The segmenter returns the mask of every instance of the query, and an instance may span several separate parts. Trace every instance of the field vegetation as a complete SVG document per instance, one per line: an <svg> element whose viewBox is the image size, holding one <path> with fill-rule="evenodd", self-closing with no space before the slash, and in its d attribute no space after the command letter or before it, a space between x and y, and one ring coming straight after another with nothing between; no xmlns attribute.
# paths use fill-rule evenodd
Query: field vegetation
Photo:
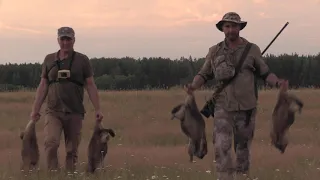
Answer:
<svg viewBox="0 0 320 180"><path fill-rule="evenodd" d="M87 161L86 157L87 147L94 123L94 112L90 101L86 95L85 100L87 114L83 125L82 140L79 150L79 169L77 173L63 176L63 174L51 175L45 174L45 158L43 152L43 131L44 113L37 125L37 134L41 152L41 160L39 169L35 172L24 173L20 172L19 167L21 161L20 154L21 143L18 134L25 126L28 120L35 92L6 92L0 93L0 124L1 142L0 147L1 179L39 179L43 180L50 179L128 179L133 180L170 179L193 180L199 179L204 180L214 179L215 173L212 144L212 130L213 122L211 118L206 120L207 135L209 144L209 154L202 160L196 159L196 163L188 163L187 146L187 140L180 130L179 121L170 121L170 112L172 107L184 100L185 92L178 88L166 91L162 90L148 91L100 91L101 103L104 116L104 125L114 129L117 136L110 141L109 152L104 162L103 168L94 176L86 177L83 172ZM259 107L255 135L251 150L252 167L250 176L254 179L265 180L315 180L320 178L320 134L319 130L320 104L320 90L311 89L290 90L306 102L302 114L297 115L296 121L290 130L289 138L290 143L285 154L281 154L274 148L270 146L269 130L271 114L276 100L277 90L260 91L259 98ZM197 102L200 109L206 100L210 95L210 91L203 90L196 93ZM59 152L60 163L63 169L65 156L64 142L62 134Z"/></svg>

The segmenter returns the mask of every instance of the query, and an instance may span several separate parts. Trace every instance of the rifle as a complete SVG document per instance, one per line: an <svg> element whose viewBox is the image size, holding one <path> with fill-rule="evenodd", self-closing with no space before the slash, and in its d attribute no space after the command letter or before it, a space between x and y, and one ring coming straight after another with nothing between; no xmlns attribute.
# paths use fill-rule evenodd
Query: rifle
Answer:
<svg viewBox="0 0 320 180"><path fill-rule="evenodd" d="M224 86L227 86L223 83L219 83L218 82L217 89L213 94L211 99L207 101L206 102L204 106L200 112L206 117L209 118L210 116L214 117L214 111L216 100L217 97L219 93L223 90ZM277 34L268 45L264 50L261 55L263 55L270 46L286 27L289 23L288 21Z"/></svg>

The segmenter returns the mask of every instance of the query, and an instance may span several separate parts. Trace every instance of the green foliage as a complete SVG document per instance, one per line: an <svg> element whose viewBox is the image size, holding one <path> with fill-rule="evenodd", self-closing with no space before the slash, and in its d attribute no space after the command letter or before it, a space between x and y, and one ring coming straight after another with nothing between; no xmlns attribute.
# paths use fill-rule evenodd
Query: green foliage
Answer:
<svg viewBox="0 0 320 180"><path fill-rule="evenodd" d="M181 85L192 81L193 77L200 69L204 62L204 58L194 59L190 56L189 58L182 58L174 60L159 57L136 59L130 57L118 58L93 58L91 61L94 71L94 75L96 82L98 88L102 90L111 90L150 89L166 89ZM281 78L288 79L292 88L305 87L318 87L320 84L320 74L318 70L320 67L320 54L313 56L306 56L295 54L290 55L283 54L278 56L272 55L266 55L265 60L271 70ZM37 63L33 64L25 64L10 64L0 65L0 91L12 91L23 88L36 88L40 80L41 68L41 64ZM215 84L214 80L208 83L207 88ZM263 85L261 82L258 84Z"/></svg>

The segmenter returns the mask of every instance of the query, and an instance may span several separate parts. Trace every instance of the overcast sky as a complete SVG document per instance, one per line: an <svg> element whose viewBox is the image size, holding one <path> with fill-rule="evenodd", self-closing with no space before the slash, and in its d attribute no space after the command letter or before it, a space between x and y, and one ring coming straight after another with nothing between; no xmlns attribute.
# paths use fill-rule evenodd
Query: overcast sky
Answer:
<svg viewBox="0 0 320 180"><path fill-rule="evenodd" d="M290 23L266 53L277 54L281 53L317 54L320 50L320 25L319 21L320 13L320 0L237 0L209 0L71 0L0 0L0 64L10 62L15 63L42 62L46 54L57 51L58 47L56 37L59 26L72 26L76 33L76 39L75 50L87 54L89 58L98 57L122 57L127 56L136 57L160 57L178 58L182 56L205 57L209 47L224 39L224 35L215 28L215 23L228 11L238 12L243 20L248 22L247 28L240 32L242 36L255 43L263 50L284 25L287 21Z"/></svg>

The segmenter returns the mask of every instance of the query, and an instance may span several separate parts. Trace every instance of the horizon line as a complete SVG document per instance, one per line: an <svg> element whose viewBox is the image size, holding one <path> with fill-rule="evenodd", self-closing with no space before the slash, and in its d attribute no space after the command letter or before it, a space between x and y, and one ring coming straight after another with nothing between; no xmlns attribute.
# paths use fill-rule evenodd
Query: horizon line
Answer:
<svg viewBox="0 0 320 180"><path fill-rule="evenodd" d="M128 58L135 60L151 59L156 58L167 59L173 61L179 61L183 58L184 59L189 59L190 57L191 56L192 60L198 60L206 58L204 57L206 56L200 57L192 57L192 55L187 56L181 56L178 58L173 58L162 56L151 56L135 57L131 56L111 57L113 56L107 57L102 56L100 57L93 57L89 58L90 62L91 60L112 59L119 59L117 60ZM290 55L288 56L292 56L296 55L300 57L312 57L312 58L316 57L320 55L320 50L318 53L310 54L300 54L296 52L286 53L277 54L267 53L262 56L263 58L267 58L267 56L272 56L276 57ZM36 61L37 62L32 61L34 62L28 61L30 62L14 62L16 63L8 62L0 62L0 65L13 65L32 64L42 64L42 62Z"/></svg>

